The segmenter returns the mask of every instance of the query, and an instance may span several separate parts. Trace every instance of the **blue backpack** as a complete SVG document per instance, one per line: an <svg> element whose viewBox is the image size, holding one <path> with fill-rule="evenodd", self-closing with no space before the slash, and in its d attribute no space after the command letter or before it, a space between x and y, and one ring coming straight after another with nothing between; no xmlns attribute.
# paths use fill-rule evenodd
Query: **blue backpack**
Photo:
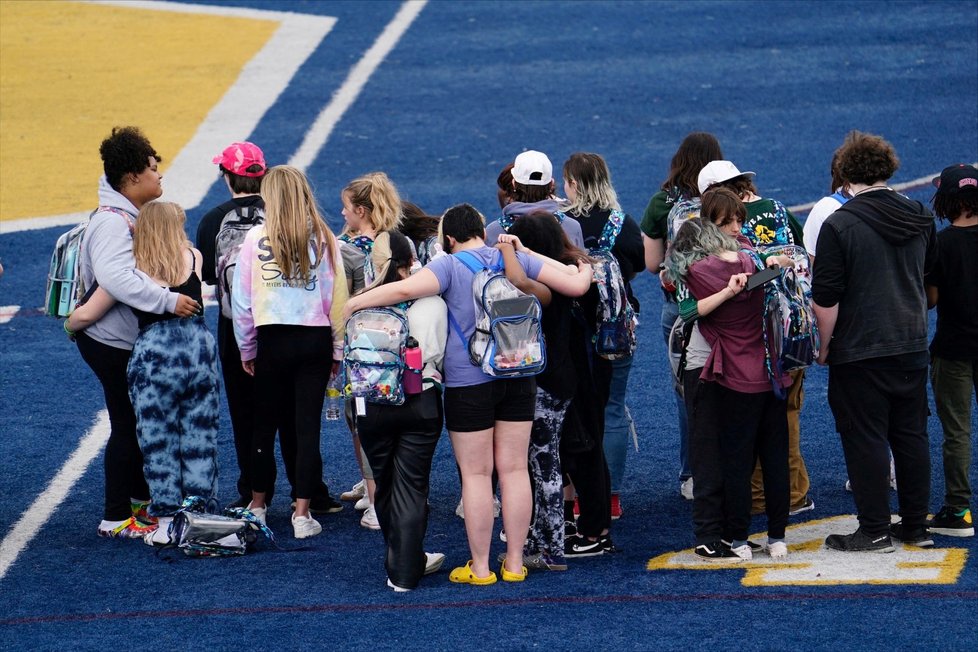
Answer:
<svg viewBox="0 0 978 652"><path fill-rule="evenodd" d="M497 252L493 261L488 267L472 253L463 251L453 255L473 273L472 289L476 321L474 334L467 342L460 326L449 310L448 316L451 326L459 338L467 347L472 364L478 366L489 376L510 378L536 375L544 369L546 362L546 348L541 324L542 308L536 297L526 294L517 288L506 278L501 254Z"/></svg>

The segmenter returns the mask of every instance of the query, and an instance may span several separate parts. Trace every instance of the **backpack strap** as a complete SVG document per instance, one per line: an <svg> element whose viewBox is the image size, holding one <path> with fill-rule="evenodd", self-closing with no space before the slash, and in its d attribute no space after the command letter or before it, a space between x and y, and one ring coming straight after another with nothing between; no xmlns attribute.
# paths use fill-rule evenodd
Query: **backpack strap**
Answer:
<svg viewBox="0 0 978 652"><path fill-rule="evenodd" d="M110 206L99 206L90 214L89 218L94 217L95 214L102 212L110 212L121 216L125 219L131 235L135 229L134 218L136 216L131 215L129 212L119 208Z"/></svg>
<svg viewBox="0 0 978 652"><path fill-rule="evenodd" d="M494 256L493 262L487 265L472 253L468 251L461 251L457 253L452 254L470 270L474 275L484 270L489 270L494 272L498 272L502 270L501 257Z"/></svg>
<svg viewBox="0 0 978 652"><path fill-rule="evenodd" d="M829 196L836 200L841 204L845 204L850 198L846 196L840 191L838 191Z"/></svg>
<svg viewBox="0 0 978 652"><path fill-rule="evenodd" d="M620 209L613 209L603 228L597 248L598 250L607 251L612 250L623 227L625 215Z"/></svg>

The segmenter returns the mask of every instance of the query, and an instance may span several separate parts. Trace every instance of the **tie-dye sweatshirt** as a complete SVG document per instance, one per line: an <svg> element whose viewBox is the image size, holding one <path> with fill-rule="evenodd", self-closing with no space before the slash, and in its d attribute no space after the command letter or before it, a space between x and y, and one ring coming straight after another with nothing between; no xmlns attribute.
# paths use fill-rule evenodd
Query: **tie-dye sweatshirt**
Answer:
<svg viewBox="0 0 978 652"><path fill-rule="evenodd" d="M312 278L307 282L296 282L283 279L281 270L275 259L263 224L250 229L243 242L234 272L232 298L233 328L243 362L256 358L256 330L259 326L277 324L332 327L333 360L342 360L344 325L341 314L349 296L339 248L336 243L329 259L324 258L312 271ZM316 259L313 244L309 243L311 261Z"/></svg>

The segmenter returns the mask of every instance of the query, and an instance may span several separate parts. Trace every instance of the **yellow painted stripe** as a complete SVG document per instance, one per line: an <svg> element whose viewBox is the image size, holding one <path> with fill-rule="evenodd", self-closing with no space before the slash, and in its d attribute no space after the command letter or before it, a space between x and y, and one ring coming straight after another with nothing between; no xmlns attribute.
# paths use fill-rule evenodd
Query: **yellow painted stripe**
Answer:
<svg viewBox="0 0 978 652"><path fill-rule="evenodd" d="M278 27L278 22L231 17L154 11L116 6L47 1L1 1L0 6L0 221L80 211L95 205L97 179L101 172L98 146L115 125L136 125L142 128L164 160L163 169L191 138L204 117L236 80L243 66L261 49Z"/></svg>

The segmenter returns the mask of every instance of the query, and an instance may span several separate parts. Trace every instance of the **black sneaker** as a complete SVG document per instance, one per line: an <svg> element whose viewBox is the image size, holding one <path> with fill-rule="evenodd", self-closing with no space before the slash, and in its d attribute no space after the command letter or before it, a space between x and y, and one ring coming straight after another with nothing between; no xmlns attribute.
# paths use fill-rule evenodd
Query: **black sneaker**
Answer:
<svg viewBox="0 0 978 652"><path fill-rule="evenodd" d="M721 541L715 541L710 543L697 545L694 549L694 554L699 558L711 561L716 561L739 560L740 558L730 550L730 546Z"/></svg>
<svg viewBox="0 0 978 652"><path fill-rule="evenodd" d="M789 511L789 516L794 516L807 511L813 510L815 506L814 502L808 494L806 494L801 504L797 506L792 506Z"/></svg>
<svg viewBox="0 0 978 652"><path fill-rule="evenodd" d="M604 535L599 538L599 540L602 544L603 553L612 554L618 553L622 551L614 545L610 535Z"/></svg>
<svg viewBox="0 0 978 652"><path fill-rule="evenodd" d="M845 552L862 552L891 553L895 551L889 534L884 534L871 537L867 535L859 528L854 533L847 535L834 534L827 537L825 543L827 548Z"/></svg>
<svg viewBox="0 0 978 652"><path fill-rule="evenodd" d="M572 520L565 520L564 525L564 536L565 540L572 538L578 534L576 523Z"/></svg>
<svg viewBox="0 0 978 652"><path fill-rule="evenodd" d="M900 542L922 548L934 546L934 542L926 527L922 526L914 527L903 526L903 521L890 525L890 538Z"/></svg>
<svg viewBox="0 0 978 652"><path fill-rule="evenodd" d="M596 540L591 540L576 533L573 537L569 538L565 541L565 556L570 557L585 557L601 555L605 553L605 541L606 537L600 537Z"/></svg>
<svg viewBox="0 0 978 652"><path fill-rule="evenodd" d="M928 527L931 533L957 537L973 537L975 533L971 512L969 508L957 509L944 506L928 523Z"/></svg>

